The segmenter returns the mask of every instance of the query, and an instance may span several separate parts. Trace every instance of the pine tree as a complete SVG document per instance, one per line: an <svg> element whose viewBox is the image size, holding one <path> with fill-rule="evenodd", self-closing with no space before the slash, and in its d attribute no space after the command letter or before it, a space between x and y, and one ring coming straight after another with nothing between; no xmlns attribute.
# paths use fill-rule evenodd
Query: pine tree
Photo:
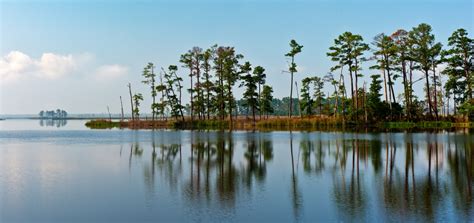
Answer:
<svg viewBox="0 0 474 223"><path fill-rule="evenodd" d="M290 94L289 99L290 97L289 106L289 113L288 115L291 119L293 107L292 103L293 101L292 95L293 91L293 77L295 72L296 74L297 70L297 66L295 62L295 56L299 53L300 53L303 47L303 46L298 44L295 40L291 40L290 43L291 51L284 55L291 58L291 62L289 66L289 71L291 76L290 87Z"/></svg>

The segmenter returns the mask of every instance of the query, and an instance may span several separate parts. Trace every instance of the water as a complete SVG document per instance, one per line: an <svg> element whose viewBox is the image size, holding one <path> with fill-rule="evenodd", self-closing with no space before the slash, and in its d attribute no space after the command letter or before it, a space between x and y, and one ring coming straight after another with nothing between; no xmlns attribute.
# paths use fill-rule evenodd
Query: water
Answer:
<svg viewBox="0 0 474 223"><path fill-rule="evenodd" d="M371 221L438 221L459 222L472 221L473 213L474 135L466 133L390 133L364 134L329 132L242 132L148 130L144 131L122 130L89 130L83 127L84 121L70 120L64 125L40 125L38 120L9 120L0 122L0 222L64 222L68 221L91 222L135 222L154 221L177 222L186 221L209 222L258 222Z"/></svg>

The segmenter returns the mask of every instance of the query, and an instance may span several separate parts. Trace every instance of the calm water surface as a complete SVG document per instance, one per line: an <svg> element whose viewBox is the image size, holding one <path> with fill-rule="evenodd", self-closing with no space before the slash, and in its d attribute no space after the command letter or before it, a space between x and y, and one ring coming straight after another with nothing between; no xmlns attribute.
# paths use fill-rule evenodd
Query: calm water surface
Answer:
<svg viewBox="0 0 474 223"><path fill-rule="evenodd" d="M102 222L187 221L210 222L257 222L372 221L439 221L460 222L473 221L474 135L467 133L391 133L365 134L330 132L241 132L149 130L145 131L121 130L88 130L83 126L84 121L72 120L62 123L42 123L37 120L9 120L0 122L0 222Z"/></svg>

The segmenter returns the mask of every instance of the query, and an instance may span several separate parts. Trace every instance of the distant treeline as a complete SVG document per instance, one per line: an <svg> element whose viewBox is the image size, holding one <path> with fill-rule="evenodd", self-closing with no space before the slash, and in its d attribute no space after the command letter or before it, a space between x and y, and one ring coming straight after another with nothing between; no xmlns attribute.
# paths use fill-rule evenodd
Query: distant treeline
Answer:
<svg viewBox="0 0 474 223"><path fill-rule="evenodd" d="M382 33L375 36L369 45L361 35L345 32L335 38L334 43L328 50L327 56L335 65L329 69L327 74L309 75L299 83L293 82L293 76L298 72L297 57L304 47L292 39L289 44L290 49L284 56L289 60L287 73L291 76L288 88L289 96L280 100L273 98L273 88L265 83L267 75L263 66L254 66L238 53L234 47L214 45L207 49L195 47L181 55L179 62L185 71L186 75L178 75L178 65L170 65L157 73L155 63L148 63L143 70L143 83L149 87L152 100L151 108L153 120L170 116L177 120L185 120L184 115L190 116L190 120L229 119L231 126L235 115L250 115L254 120L265 118L269 115L308 116L331 116L341 120L362 123L370 123L388 121L414 121L459 118L474 118L473 82L474 42L465 29L455 30L444 47L435 38L430 25L422 23L410 30L398 29L389 35ZM140 119L140 107L144 96L140 93L133 94L130 83L128 86L132 119ZM191 94L189 103L182 101L183 81L189 82L191 87L187 91ZM241 99L237 101L233 91L234 87L240 87L245 89ZM423 87L424 95L414 95L414 83L421 81L416 87ZM369 84L361 78L372 72ZM323 90L325 85L329 85L332 92L326 94ZM395 83L404 86L400 92L395 91ZM294 86L298 91L295 98L293 90ZM364 71L362 65L371 68ZM443 75L447 81L441 82ZM439 72L441 65L443 70Z"/></svg>
<svg viewBox="0 0 474 223"><path fill-rule="evenodd" d="M57 109L55 110L49 110L43 111L43 110L38 113L39 117L41 118L56 119L60 119L67 118L68 114L65 110Z"/></svg>

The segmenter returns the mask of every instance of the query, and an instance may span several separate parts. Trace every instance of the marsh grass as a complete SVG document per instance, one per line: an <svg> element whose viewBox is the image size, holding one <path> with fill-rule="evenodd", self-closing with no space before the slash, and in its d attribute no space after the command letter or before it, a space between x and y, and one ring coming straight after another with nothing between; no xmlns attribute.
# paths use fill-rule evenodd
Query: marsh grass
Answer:
<svg viewBox="0 0 474 223"><path fill-rule="evenodd" d="M153 121L149 120L131 120L122 122L118 121L111 121L104 119L87 121L86 126L92 129L131 128L130 129L161 129L165 128L174 129L197 129L220 130L228 129L241 130L282 131L290 130L313 131L382 131L405 130L442 129L465 128L474 128L474 122L465 122L459 123L444 121L401 122L386 122L374 124L357 123L349 122L344 122L340 119L329 117L288 118L276 117L259 120L254 123L251 119L241 118L235 120L231 128L229 120L176 120L172 119L166 120L157 120Z"/></svg>
<svg viewBox="0 0 474 223"><path fill-rule="evenodd" d="M122 123L103 119L100 119L96 120L91 120L85 123L86 126L92 129L107 129L118 128L122 127Z"/></svg>

